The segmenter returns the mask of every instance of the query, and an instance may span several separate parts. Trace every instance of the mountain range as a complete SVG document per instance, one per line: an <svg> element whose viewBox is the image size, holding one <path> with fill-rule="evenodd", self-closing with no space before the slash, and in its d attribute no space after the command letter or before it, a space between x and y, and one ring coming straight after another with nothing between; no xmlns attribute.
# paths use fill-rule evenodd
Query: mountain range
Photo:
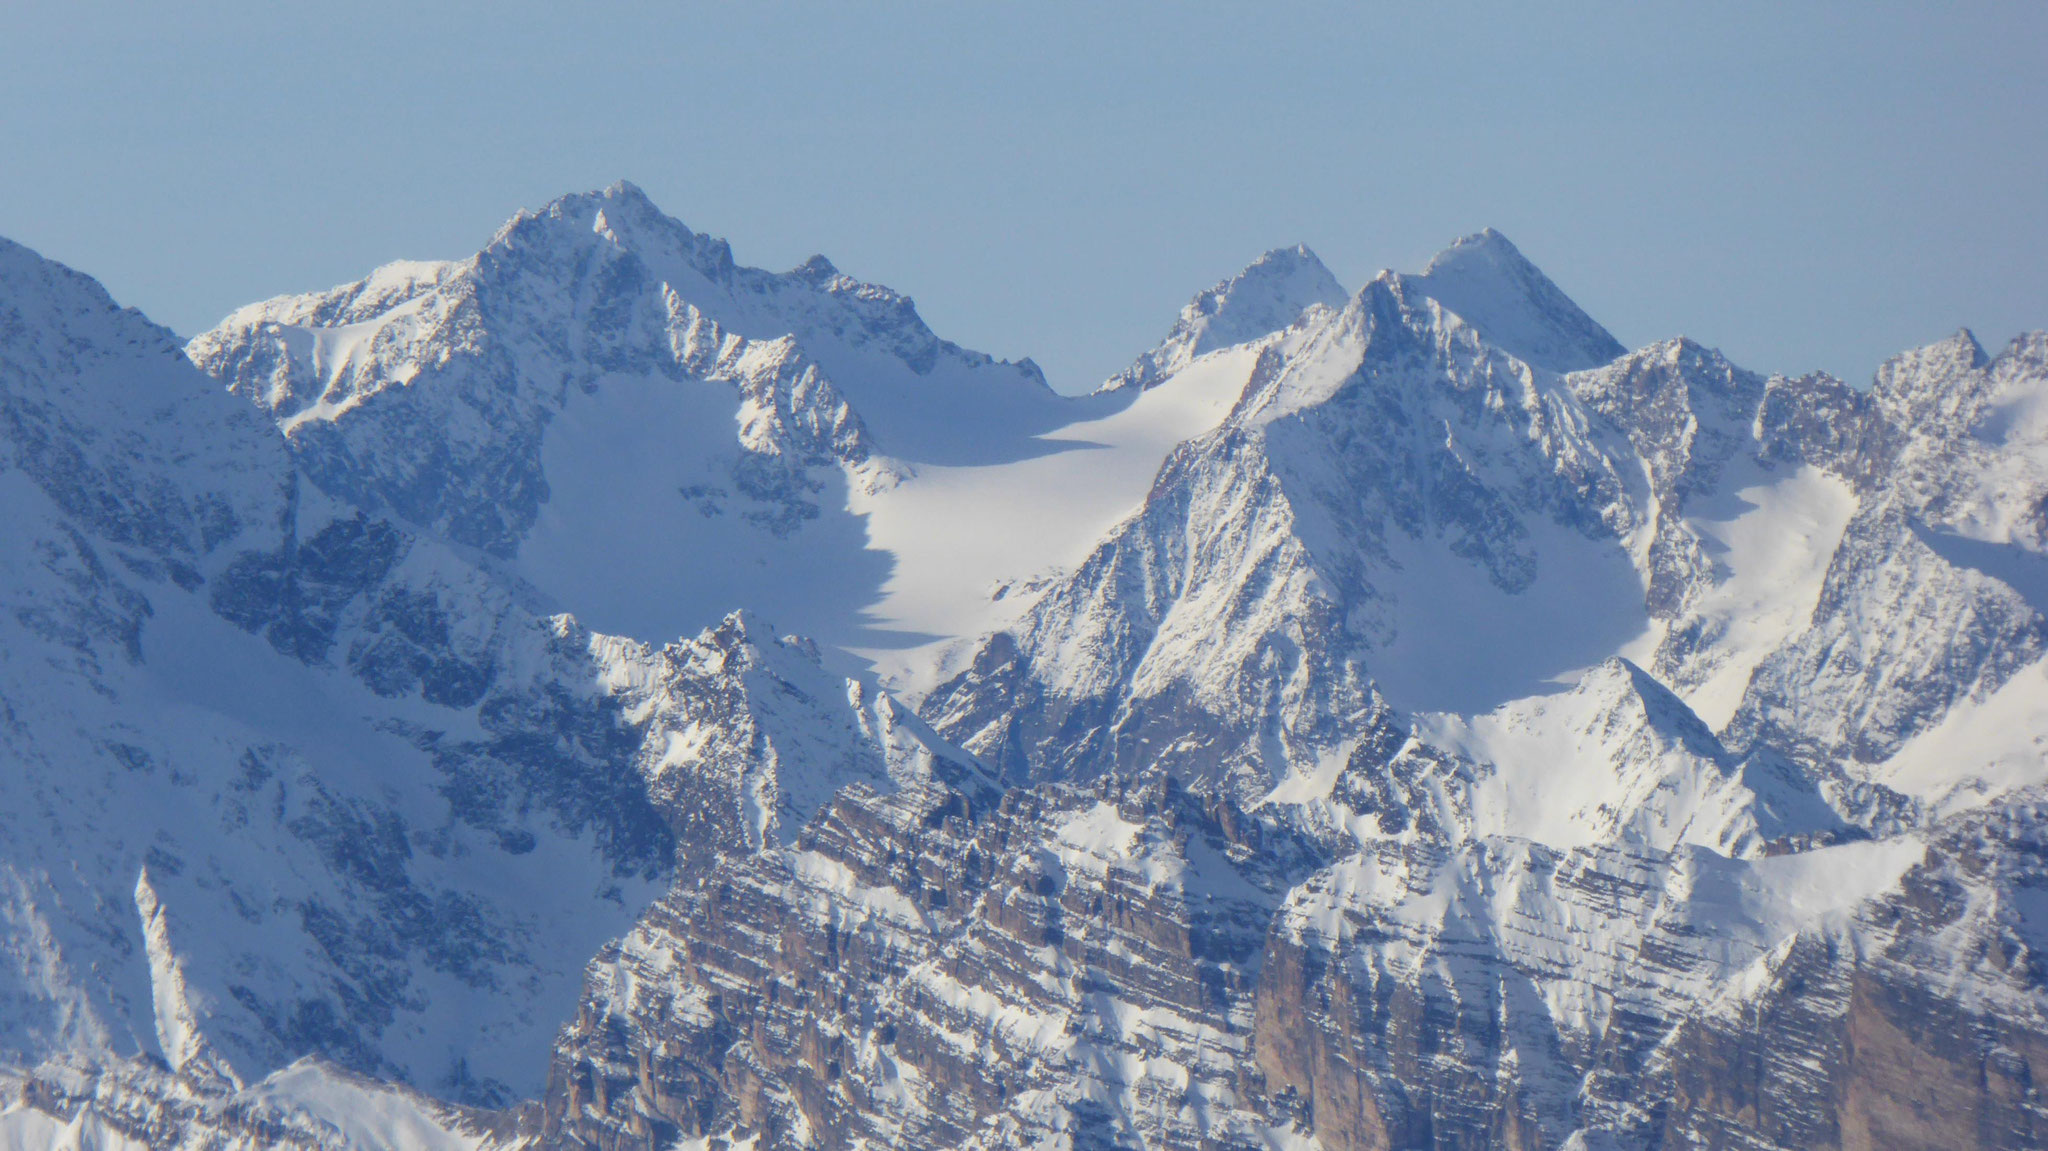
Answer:
<svg viewBox="0 0 2048 1151"><path fill-rule="evenodd" d="M390 264L347 286L248 305L189 341L120 306L92 279L0 240L0 1149L978 1149L1239 1151L2031 1148L2047 1145L2048 799L2048 332L1988 351L1968 331L1891 359L1868 384L1756 374L1683 337L1629 350L1493 230L1347 291L1306 247L1278 248L1191 299L1158 344L1085 396L937 336L908 297L813 259L780 274L747 267L625 183L519 214L467 260Z"/></svg>

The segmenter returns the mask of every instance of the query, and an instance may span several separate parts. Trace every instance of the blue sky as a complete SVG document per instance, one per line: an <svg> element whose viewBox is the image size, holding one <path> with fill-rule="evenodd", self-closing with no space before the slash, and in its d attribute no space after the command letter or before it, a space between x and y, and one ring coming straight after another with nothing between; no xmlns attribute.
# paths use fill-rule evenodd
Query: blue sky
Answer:
<svg viewBox="0 0 2048 1151"><path fill-rule="evenodd" d="M11 0L0 14L0 232L100 277L120 299L189 334L244 301L346 281L391 258L467 255L517 208L628 177L691 226L728 237L744 262L785 268L820 250L848 272L910 292L940 334L1004 357L1034 356L1066 390L1091 386L1159 337L1187 297L1271 247L1305 240L1353 287L1382 267L1415 268L1456 235L1495 225L1629 345L1686 333L1764 371L1829 370L1860 382L1888 354L1970 324L1990 343L2048 322L2048 4L917 4L159 3Z"/></svg>

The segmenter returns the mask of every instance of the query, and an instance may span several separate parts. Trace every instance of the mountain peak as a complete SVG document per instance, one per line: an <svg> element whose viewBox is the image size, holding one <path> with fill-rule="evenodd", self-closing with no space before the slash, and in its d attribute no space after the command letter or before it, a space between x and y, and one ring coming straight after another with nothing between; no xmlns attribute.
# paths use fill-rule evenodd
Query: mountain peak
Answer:
<svg viewBox="0 0 2048 1151"><path fill-rule="evenodd" d="M1590 700L1604 700L1609 708L1623 703L1640 712L1642 722L1656 728L1673 743L1684 745L1695 754L1707 759L1725 758L1726 754L1711 730L1683 700L1661 681L1628 658L1614 654L1582 675L1573 693Z"/></svg>
<svg viewBox="0 0 2048 1151"><path fill-rule="evenodd" d="M1269 250L1236 275L1199 294L1182 312L1181 322L1196 335L1190 350L1195 355L1255 339L1287 326L1309 306L1318 303L1341 307L1347 294L1318 257L1303 243Z"/></svg>
<svg viewBox="0 0 2048 1151"><path fill-rule="evenodd" d="M1929 433L1944 429L1951 433L1969 425L1995 392L1996 384L1983 370L1992 360L1970 329L1962 328L1943 340L1898 354L1881 365L1875 374L1872 395L1896 425Z"/></svg>
<svg viewBox="0 0 2048 1151"><path fill-rule="evenodd" d="M651 203L644 191L637 184L622 178L603 188L599 195L609 199L634 199Z"/></svg>
<svg viewBox="0 0 2048 1151"><path fill-rule="evenodd" d="M1500 263L1516 262L1534 269L1515 245L1502 233L1489 225L1477 232L1460 237L1434 256L1424 271L1425 275L1460 262L1477 259Z"/></svg>
<svg viewBox="0 0 2048 1151"><path fill-rule="evenodd" d="M1572 301L1505 236L1490 227L1457 240L1433 257L1422 274L1402 277L1403 281L1471 325L1490 343L1531 364L1557 372L1581 370L1609 362L1627 349Z"/></svg>
<svg viewBox="0 0 2048 1151"><path fill-rule="evenodd" d="M662 253L680 256L714 280L730 273L734 264L728 244L719 238L695 232L683 222L667 214L638 186L622 179L602 189L564 194L535 209L521 210L501 227L485 250L486 254L533 247L579 247L593 236L622 250L647 255Z"/></svg>
<svg viewBox="0 0 2048 1151"><path fill-rule="evenodd" d="M1307 308L1319 304L1341 308L1348 294L1312 250L1302 243L1267 251L1241 271L1196 295L1183 309L1164 341L1107 384L1105 390L1154 386L1186 364L1209 352L1258 339L1290 326Z"/></svg>
<svg viewBox="0 0 2048 1151"><path fill-rule="evenodd" d="M636 217L666 220L670 219L644 190L632 182L621 179L597 191L561 197L565 200L582 199L602 208L608 207L617 212L624 212Z"/></svg>
<svg viewBox="0 0 2048 1151"><path fill-rule="evenodd" d="M1327 269L1310 247L1303 243L1296 244L1270 249L1249 265L1237 278L1241 278L1260 271L1273 268L1290 269L1304 267L1322 270L1320 274L1329 275Z"/></svg>
<svg viewBox="0 0 2048 1151"><path fill-rule="evenodd" d="M815 254L792 270L792 274L808 282L822 283L840 275L840 271L832 261L822 254Z"/></svg>

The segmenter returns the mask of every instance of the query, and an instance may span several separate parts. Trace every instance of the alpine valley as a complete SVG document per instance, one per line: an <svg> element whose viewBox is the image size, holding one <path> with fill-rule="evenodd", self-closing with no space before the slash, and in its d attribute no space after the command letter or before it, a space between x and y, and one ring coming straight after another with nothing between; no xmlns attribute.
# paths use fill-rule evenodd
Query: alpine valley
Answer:
<svg viewBox="0 0 2048 1151"><path fill-rule="evenodd" d="M95 281L0 240L0 1151L602 1148L606 1151L1250 1151L2044 1148L2048 1138L2048 332L1986 350L1968 331L1890 360L1869 384L1757 375L1684 338L1629 351L1494 231L1459 239L1423 269L1344 289L1306 247L1277 249L1192 299L1159 344L1089 395L939 338L906 297L814 259L781 274L747 267L623 183L519 215L467 260L390 264L338 289L251 304L188 342L113 302Z"/></svg>

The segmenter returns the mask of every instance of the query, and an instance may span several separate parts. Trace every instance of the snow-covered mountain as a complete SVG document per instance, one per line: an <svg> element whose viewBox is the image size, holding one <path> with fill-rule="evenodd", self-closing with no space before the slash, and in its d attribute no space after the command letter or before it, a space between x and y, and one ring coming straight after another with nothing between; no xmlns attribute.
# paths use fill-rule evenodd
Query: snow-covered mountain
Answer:
<svg viewBox="0 0 2048 1151"><path fill-rule="evenodd" d="M1007 617L990 592L1068 566L1139 503L1168 450L1221 420L1251 370L1257 339L1287 326L1310 304L1342 302L1342 290L1307 249L1278 250L1197 301L1145 362L1188 379L1167 393L1143 397L1114 383L1092 397L1056 395L1031 363L1006 364L937 338L902 294L840 274L821 256L783 274L739 266L726 245L661 214L636 187L624 183L517 216L475 257L450 263L395 263L341 289L253 304L190 343L192 360L273 416L309 479L335 498L385 514L526 586L543 610L570 610L592 626L655 641L716 625L735 605L909 675L929 642L975 636Z"/></svg>
<svg viewBox="0 0 2048 1151"><path fill-rule="evenodd" d="M502 1105L541 1090L549 1038L574 1003L583 964L682 868L786 839L844 781L883 787L972 771L921 742L923 726L865 683L825 671L809 641L778 641L738 616L699 638L656 646L592 633L568 615L539 615L494 567L306 482L261 412L194 369L169 333L114 305L94 283L10 244L0 250L0 376L7 528L0 668L6 964L0 964L0 1042L11 1065L127 1074L137 1058L168 1066L181 1090L254 1091L307 1055L466 1103Z"/></svg>
<svg viewBox="0 0 2048 1151"><path fill-rule="evenodd" d="M2048 334L1989 353L1967 333L1889 362L1871 386L1753 374L1685 338L1628 351L1497 232L1346 293L1306 247L1277 249L1194 299L1131 368L1082 397L936 336L905 297L812 260L783 274L750 269L624 184L519 215L469 260L391 265L350 286L246 307L184 347L77 274L0 246L0 749L2 1146L1212 1148L2036 1147L2048 1140L2048 951L2042 854L2048 780Z"/></svg>
<svg viewBox="0 0 2048 1151"><path fill-rule="evenodd" d="M656 640L699 630L741 604L832 642L854 639L890 566L845 511L850 496L884 492L917 466L1006 461L1044 450L1035 435L1069 421L1073 405L1050 392L1034 365L1001 363L937 338L904 296L838 273L822 256L780 275L735 265L728 246L660 214L636 187L621 184L516 217L475 257L452 263L391 265L343 288L246 307L191 343L193 361L275 418L304 471L323 490L482 557L595 626Z"/></svg>

